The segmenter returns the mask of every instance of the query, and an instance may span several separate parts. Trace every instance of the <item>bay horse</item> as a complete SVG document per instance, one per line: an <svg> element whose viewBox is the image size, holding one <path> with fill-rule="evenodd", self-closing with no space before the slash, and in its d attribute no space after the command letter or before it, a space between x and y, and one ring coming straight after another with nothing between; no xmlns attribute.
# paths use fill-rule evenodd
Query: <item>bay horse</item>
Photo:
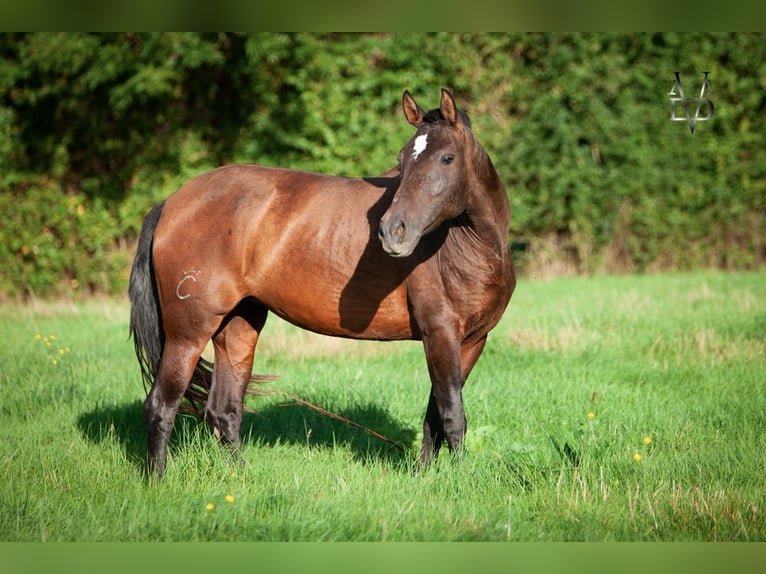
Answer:
<svg viewBox="0 0 766 574"><path fill-rule="evenodd" d="M446 441L450 452L462 451L467 426L461 389L485 345L488 332L499 322L517 283L508 245L510 209L506 191L487 153L475 138L467 115L457 108L450 91L442 89L439 108L426 112L406 90L401 101L405 118L417 131L400 152L397 166L380 177L348 178L246 164L230 164L197 176L148 213L142 227L129 280L130 328L145 385L151 388L144 403L149 477L162 477L166 466L167 447L180 401L193 383L206 391L205 417L217 438L236 452L239 444L244 398L251 379L255 348L269 311L304 329L325 335L372 340L422 340L431 382L419 462L427 465ZM211 339L215 355L212 366L200 356Z"/></svg>

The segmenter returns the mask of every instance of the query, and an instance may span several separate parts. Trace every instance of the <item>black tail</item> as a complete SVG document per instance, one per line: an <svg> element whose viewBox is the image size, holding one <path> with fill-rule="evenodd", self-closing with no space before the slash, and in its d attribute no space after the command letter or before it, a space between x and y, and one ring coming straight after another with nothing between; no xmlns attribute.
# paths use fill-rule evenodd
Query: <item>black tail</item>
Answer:
<svg viewBox="0 0 766 574"><path fill-rule="evenodd" d="M129 280L129 297L131 305L130 324L130 331L133 338L136 355L140 366L144 387L148 392L155 380L163 353L165 339L159 302L152 262L152 251L153 237L164 205L164 201L155 206L144 219ZM200 358L184 397L191 403L185 410L202 416L212 379L212 364L204 359Z"/></svg>
<svg viewBox="0 0 766 574"><path fill-rule="evenodd" d="M162 327L158 296L154 277L151 253L154 233L164 205L162 201L150 211L144 220L138 242L137 250L130 274L129 285L129 296L131 305L130 324L130 331L133 338L136 355L140 366L145 389L150 389L158 371L164 345L164 332Z"/></svg>

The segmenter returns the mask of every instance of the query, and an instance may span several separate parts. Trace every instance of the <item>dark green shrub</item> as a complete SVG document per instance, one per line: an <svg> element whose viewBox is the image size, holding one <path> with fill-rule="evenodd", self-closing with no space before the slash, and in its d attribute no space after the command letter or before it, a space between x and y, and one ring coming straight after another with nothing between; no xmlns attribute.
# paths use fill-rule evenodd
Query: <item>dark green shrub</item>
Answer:
<svg viewBox="0 0 766 574"><path fill-rule="evenodd" d="M370 175L389 169L412 130L402 118L399 103L403 89L410 89L423 106L436 106L439 88L447 85L474 119L474 127L505 181L513 208L511 236L530 274L552 269L591 272L705 267L746 269L761 266L766 258L766 131L763 120L766 104L766 43L763 34L137 34L34 33L0 35L0 203L5 219L0 234L0 291L4 296L124 292L133 244L145 211L192 176L223 163L246 161L348 175ZM675 70L681 71L687 93L698 93L703 71L709 70L716 115L691 133L685 123L669 122L669 94Z"/></svg>

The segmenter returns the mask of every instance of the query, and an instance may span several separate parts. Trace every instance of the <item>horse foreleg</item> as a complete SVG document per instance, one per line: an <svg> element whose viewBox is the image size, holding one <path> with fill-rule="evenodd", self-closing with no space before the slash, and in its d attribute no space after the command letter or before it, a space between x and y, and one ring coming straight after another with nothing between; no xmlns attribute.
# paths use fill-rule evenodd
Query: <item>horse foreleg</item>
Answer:
<svg viewBox="0 0 766 574"><path fill-rule="evenodd" d="M445 438L441 416L433 391L430 395L423 425L423 442L419 458L419 463L422 467L428 465L440 450Z"/></svg>
<svg viewBox="0 0 766 574"><path fill-rule="evenodd" d="M423 444L420 456L420 464L428 464L438 452L445 439L451 452L462 452L466 428L466 420L462 397L462 388L464 380L461 364L460 346L454 335L456 330L440 327L424 332L423 339L431 383L431 391L423 428Z"/></svg>
<svg viewBox="0 0 766 574"><path fill-rule="evenodd" d="M483 350L487 340L486 335L484 337L475 342L468 343L464 342L461 347L460 353L461 359L461 367L463 382L464 384Z"/></svg>
<svg viewBox="0 0 766 574"><path fill-rule="evenodd" d="M251 379L255 348L261 330L265 322L267 312L265 308L257 307L253 304L240 307L241 314L232 317L225 326L213 339L215 355L212 384L206 408L206 418L218 439L223 443L230 446L234 455L238 456L244 397Z"/></svg>
<svg viewBox="0 0 766 574"><path fill-rule="evenodd" d="M459 354L450 350L451 356L459 356L460 362L459 366L460 376L456 380L449 356L441 357L446 350L455 347L448 343L428 355L429 369L432 379L432 388L424 422L424 440L420 456L420 464L427 464L437 455L445 439L451 452L463 452L464 448L463 444L467 426L462 399L462 387L485 346L486 336L475 342L460 345ZM446 365L444 369L448 376L439 375L441 371L435 363L432 367L432 362ZM452 379L448 374L452 372Z"/></svg>

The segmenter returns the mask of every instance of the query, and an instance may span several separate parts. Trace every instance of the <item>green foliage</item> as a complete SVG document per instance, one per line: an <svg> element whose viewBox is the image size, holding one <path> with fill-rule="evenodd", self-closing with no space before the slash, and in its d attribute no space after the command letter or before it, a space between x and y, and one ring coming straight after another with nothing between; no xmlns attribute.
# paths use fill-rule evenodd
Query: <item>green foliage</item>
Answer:
<svg viewBox="0 0 766 574"><path fill-rule="evenodd" d="M14 194L0 194L0 213L12 214L13 225L5 226L0 233L0 259L3 263L3 272L0 276L0 292L13 293L22 287L27 295L48 294L52 291L64 295L74 295L78 293L108 293L123 290L127 280L128 257L125 249L116 249L120 242L120 228L116 219L98 198L89 199L81 194L71 195L52 193L49 183L44 180L27 188L22 201Z"/></svg>
<svg viewBox="0 0 766 574"><path fill-rule="evenodd" d="M579 272L621 271L703 267L755 268L766 260L766 149L763 123L766 87L766 42L761 34L396 34L29 33L0 35L0 187L6 220L0 231L0 292L8 296L33 292L42 296L81 291L121 291L134 240L145 212L193 175L224 163L245 161L347 175L371 175L389 169L412 130L402 118L399 103L403 89L410 89L425 108L436 106L440 86L450 87L474 121L474 128L505 181L512 204L512 239L528 249L520 260L533 274L554 263ZM675 70L681 71L687 93L698 93L703 71L710 71L715 116L691 134L685 123L669 122L669 92ZM71 205L85 206L87 217L73 218ZM59 239L46 240L46 229ZM77 253L52 253L61 248Z"/></svg>
<svg viewBox="0 0 766 574"><path fill-rule="evenodd" d="M763 111L763 58L751 56L764 50L758 36L720 35L588 35L523 37L516 48L520 67L540 70L532 82L514 77L517 121L514 142L498 142L511 152L496 163L508 179L514 211L513 224L515 233L537 237L555 233L558 246L570 250L579 269L588 271L611 266L620 269L659 267L750 267L764 260L763 199L766 195L763 147L752 145L755 132L763 127L757 117ZM674 70L681 70L688 94L698 92L703 70L711 72L716 114L709 124L699 123L693 137L686 125L668 121L668 95Z"/></svg>

